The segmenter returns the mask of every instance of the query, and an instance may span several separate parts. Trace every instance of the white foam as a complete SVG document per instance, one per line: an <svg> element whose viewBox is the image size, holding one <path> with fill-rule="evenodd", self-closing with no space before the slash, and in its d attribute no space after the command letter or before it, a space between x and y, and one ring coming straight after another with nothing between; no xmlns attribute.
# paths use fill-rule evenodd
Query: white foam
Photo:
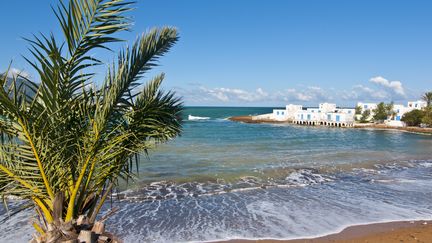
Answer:
<svg viewBox="0 0 432 243"><path fill-rule="evenodd" d="M211 118L209 117L202 117L198 116L188 115L188 120L192 121L195 120L208 120Z"/></svg>

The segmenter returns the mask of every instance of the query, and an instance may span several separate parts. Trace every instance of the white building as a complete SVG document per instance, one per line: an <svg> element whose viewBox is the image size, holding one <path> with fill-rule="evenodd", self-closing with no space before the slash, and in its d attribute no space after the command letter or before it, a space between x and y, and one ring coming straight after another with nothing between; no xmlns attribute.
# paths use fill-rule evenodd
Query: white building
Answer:
<svg viewBox="0 0 432 243"><path fill-rule="evenodd" d="M298 105L290 104L288 106L287 104L285 109L274 109L272 115L273 119L279 121L285 121L294 120L295 116L295 113L302 110L303 109L302 105Z"/></svg>
<svg viewBox="0 0 432 243"><path fill-rule="evenodd" d="M377 108L377 104L375 103L367 103L359 102L358 101L357 106L361 108L361 112L363 112L367 110L370 110L371 112L375 109Z"/></svg>
<svg viewBox="0 0 432 243"><path fill-rule="evenodd" d="M336 104L330 103L320 103L319 106L319 111L320 109L322 113L335 111L336 109Z"/></svg>
<svg viewBox="0 0 432 243"><path fill-rule="evenodd" d="M360 119L361 115L355 115L355 108L339 108L333 103L320 103L318 107L305 108L301 105L288 104L284 109L274 109L273 113L257 116L260 118L270 119L278 121L290 121L297 124L314 125L337 126L353 126L355 118ZM415 109L421 109L427 106L426 102L422 101L410 101L406 106L399 104L395 104L393 108L395 115L388 118L385 123L392 126L406 126L401 120L404 114ZM378 107L376 103L370 103L358 102L357 104L360 108L362 114L366 110L370 111L370 117L366 120L371 120L374 114L374 110Z"/></svg>
<svg viewBox="0 0 432 243"><path fill-rule="evenodd" d="M355 109L349 108L337 108L336 104L328 103L322 103L316 108L309 108L296 112L295 116L294 123L298 124L315 125L335 126L344 127L353 125L354 119Z"/></svg>
<svg viewBox="0 0 432 243"><path fill-rule="evenodd" d="M277 121L284 121L288 120L287 117L288 117L287 112L285 109L273 109L272 118Z"/></svg>
<svg viewBox="0 0 432 243"><path fill-rule="evenodd" d="M426 107L427 103L424 101L419 100L417 101L409 101L406 106L405 106L401 104L394 104L393 106L393 110L395 114L394 116L388 118L385 122L385 124L392 126L401 127L405 126L405 125L401 120L404 114L411 111L415 109L422 109ZM374 113L374 109L378 108L376 103L365 103L359 102L358 101L357 106L361 107L361 112L365 112L363 111L368 110L371 112L368 120L369 120L373 117ZM356 116L361 117L361 114Z"/></svg>
<svg viewBox="0 0 432 243"><path fill-rule="evenodd" d="M408 102L408 108L417 109L421 109L426 107L427 105L428 104L424 101L420 100L416 101L412 101Z"/></svg>

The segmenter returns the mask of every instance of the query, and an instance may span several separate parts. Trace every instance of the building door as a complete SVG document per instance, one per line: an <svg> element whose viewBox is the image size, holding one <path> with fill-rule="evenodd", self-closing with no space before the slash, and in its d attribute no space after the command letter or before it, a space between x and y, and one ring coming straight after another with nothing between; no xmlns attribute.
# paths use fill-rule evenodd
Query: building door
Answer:
<svg viewBox="0 0 432 243"><path fill-rule="evenodd" d="M336 122L339 122L340 120L340 116L338 115L336 115Z"/></svg>

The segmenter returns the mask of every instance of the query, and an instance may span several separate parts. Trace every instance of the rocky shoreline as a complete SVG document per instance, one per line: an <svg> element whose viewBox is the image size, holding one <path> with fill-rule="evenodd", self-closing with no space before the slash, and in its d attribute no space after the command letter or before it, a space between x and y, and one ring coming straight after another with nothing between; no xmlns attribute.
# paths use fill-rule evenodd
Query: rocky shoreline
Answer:
<svg viewBox="0 0 432 243"><path fill-rule="evenodd" d="M389 130L395 130L413 133L426 134L432 134L432 128L410 127L397 127L389 126L384 124L362 123L355 123L353 127L349 127L351 128L360 129L366 129ZM234 116L227 119L237 122L257 124L262 123L285 124L291 124L296 125L288 121L278 121L270 119L259 118L259 119L254 116Z"/></svg>

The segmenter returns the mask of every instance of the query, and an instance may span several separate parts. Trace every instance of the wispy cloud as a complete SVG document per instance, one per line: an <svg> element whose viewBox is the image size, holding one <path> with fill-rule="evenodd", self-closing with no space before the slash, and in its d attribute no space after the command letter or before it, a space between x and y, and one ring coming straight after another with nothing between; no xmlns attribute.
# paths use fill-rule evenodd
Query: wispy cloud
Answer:
<svg viewBox="0 0 432 243"><path fill-rule="evenodd" d="M381 76L377 76L370 79L370 82L374 83L378 85L386 88L390 90L396 94L403 96L405 96L405 91L400 81L390 81Z"/></svg>
<svg viewBox="0 0 432 243"><path fill-rule="evenodd" d="M254 90L250 90L238 88L232 88L222 87L210 88L198 83L188 84L190 88L177 88L178 93L184 97L186 103L201 104L260 104L264 103L271 104L285 104L289 103L310 104L315 104L319 102L335 102L345 104L353 104L359 101L375 102L384 101L402 101L408 99L418 99L417 95L404 89L401 81L390 81L380 76L372 77L368 82L355 85L350 89L337 89L330 87L309 86L303 87L288 87L278 90L269 90L260 87ZM370 83L376 84L370 87Z"/></svg>

